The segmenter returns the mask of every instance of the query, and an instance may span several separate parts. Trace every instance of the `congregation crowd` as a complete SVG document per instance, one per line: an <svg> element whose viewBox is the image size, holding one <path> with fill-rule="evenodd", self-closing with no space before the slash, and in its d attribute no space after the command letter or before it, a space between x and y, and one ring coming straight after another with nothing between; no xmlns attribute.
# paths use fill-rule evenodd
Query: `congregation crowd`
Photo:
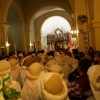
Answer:
<svg viewBox="0 0 100 100"><path fill-rule="evenodd" d="M20 92L20 96L21 100L100 100L100 51L94 51L92 47L90 47L88 52L85 55L83 52L79 52L78 49L73 49L71 52L67 50L58 50L46 52L43 50L36 52L30 52L25 56L23 52L19 52L18 55L15 55L12 51L9 55L9 57L7 57L1 58L0 63L0 77L2 77L9 73L12 78L12 84L15 89Z"/></svg>

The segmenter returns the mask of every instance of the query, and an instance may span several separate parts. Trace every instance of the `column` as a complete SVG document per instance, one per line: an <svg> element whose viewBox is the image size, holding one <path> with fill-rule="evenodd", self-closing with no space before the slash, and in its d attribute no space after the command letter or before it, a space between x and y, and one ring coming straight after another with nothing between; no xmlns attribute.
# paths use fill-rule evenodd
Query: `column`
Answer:
<svg viewBox="0 0 100 100"><path fill-rule="evenodd" d="M94 0L94 6L93 4L94 8L93 10L94 12L94 19L92 21L92 27L93 25L92 29L93 33L92 32L93 36L93 40L92 38L94 48L96 49L94 50L100 50L100 43L99 45L100 41L100 13L97 12L99 12L100 4L100 0Z"/></svg>
<svg viewBox="0 0 100 100"><path fill-rule="evenodd" d="M93 43L93 47L96 49L94 50L100 50L100 43L99 45L100 41L100 20L94 20L92 21L93 27L92 31L93 29L93 41L92 39Z"/></svg>
<svg viewBox="0 0 100 100"><path fill-rule="evenodd" d="M36 50L41 50L41 37L40 33L35 33L35 40L36 46Z"/></svg>
<svg viewBox="0 0 100 100"><path fill-rule="evenodd" d="M0 24L0 56L2 52L3 54L3 52L7 53L7 49L8 50L5 44L6 44L7 36L7 31L9 27L9 25L5 24Z"/></svg>
<svg viewBox="0 0 100 100"><path fill-rule="evenodd" d="M79 40L79 46L78 47L79 51L81 51L86 52L84 38L83 37L84 31L88 31L87 26L88 26L88 22L87 21L83 23L79 23L78 18L77 20L76 26L77 25L76 27L78 28L79 32L78 36ZM87 14L87 9L86 0L74 0L75 2L75 10L76 18L77 18L79 17L77 16L83 15L87 16L89 18ZM82 32L79 31L82 30ZM89 45L88 44L88 46L89 46Z"/></svg>
<svg viewBox="0 0 100 100"><path fill-rule="evenodd" d="M26 55L29 51L30 45L30 41L29 32L31 31L27 30L25 32L25 43Z"/></svg>

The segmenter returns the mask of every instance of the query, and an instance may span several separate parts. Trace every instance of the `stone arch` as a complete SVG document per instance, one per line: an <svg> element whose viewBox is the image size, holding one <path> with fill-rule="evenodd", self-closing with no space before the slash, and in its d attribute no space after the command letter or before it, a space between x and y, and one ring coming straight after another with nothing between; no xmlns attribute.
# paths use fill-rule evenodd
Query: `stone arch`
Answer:
<svg viewBox="0 0 100 100"><path fill-rule="evenodd" d="M7 17L8 11L10 7L13 0L5 0L3 3L1 10L2 9L3 10L2 15L2 23L6 23L7 21Z"/></svg>
<svg viewBox="0 0 100 100"><path fill-rule="evenodd" d="M39 21L38 29L38 33L40 33L41 29L42 26L45 21L46 20L50 17L55 16L59 16L64 18L69 22L70 26L73 26L73 22L71 22L71 21L66 18L68 17L62 14L57 13L57 11L55 14L55 11L50 12L46 13L45 15L48 15L44 18L43 16L42 19L43 20ZM48 13L49 13L51 14L49 15ZM73 19L71 20L73 21ZM36 24L35 26L37 26ZM37 29L36 27L35 29ZM37 30L36 31L37 33Z"/></svg>
<svg viewBox="0 0 100 100"><path fill-rule="evenodd" d="M71 15L72 11L65 5L61 3L57 2L49 2L42 4L37 7L37 8L33 10L31 14L29 16L26 23L26 29L29 30L30 23L32 18L36 13L37 12L41 9L39 8L42 8L50 5L54 5L64 9L66 11Z"/></svg>
<svg viewBox="0 0 100 100"><path fill-rule="evenodd" d="M24 23L24 17L22 12L17 4L13 1L12 4L12 6L16 11L19 17L21 23Z"/></svg>

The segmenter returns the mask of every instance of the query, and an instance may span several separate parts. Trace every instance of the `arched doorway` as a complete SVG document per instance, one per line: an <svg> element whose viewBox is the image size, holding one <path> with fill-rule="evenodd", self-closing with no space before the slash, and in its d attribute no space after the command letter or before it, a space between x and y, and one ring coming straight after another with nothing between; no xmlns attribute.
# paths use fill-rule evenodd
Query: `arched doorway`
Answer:
<svg viewBox="0 0 100 100"><path fill-rule="evenodd" d="M41 32L41 49L45 49L47 46L47 35L50 34L55 34L55 30L58 28L59 29L64 33L66 33L70 31L71 30L71 26L70 25L66 19L60 16L53 16L45 20L43 24L42 23Z"/></svg>

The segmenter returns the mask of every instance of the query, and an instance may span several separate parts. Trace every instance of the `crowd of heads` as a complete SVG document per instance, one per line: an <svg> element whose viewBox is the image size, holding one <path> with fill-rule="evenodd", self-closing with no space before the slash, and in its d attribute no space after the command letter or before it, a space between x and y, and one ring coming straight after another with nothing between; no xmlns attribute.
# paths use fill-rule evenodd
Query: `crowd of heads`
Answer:
<svg viewBox="0 0 100 100"><path fill-rule="evenodd" d="M83 76L87 79L88 78L87 75L88 70L91 66L96 64L100 64L100 51L96 51L96 53L91 46L86 54L80 51L77 50L79 49L73 49L72 51L64 50L61 49L57 51L57 50L46 52L43 50L42 50L35 52L30 52L27 54L21 51L16 54L14 52L10 52L9 56L2 57L0 63L0 70L1 74L0 75L9 72L8 69L9 65L10 67L10 71L12 74L12 78L20 84L22 90L21 91L22 100L23 100L26 98L27 98L26 100L32 100L31 99L32 96L29 93L33 92L36 93L34 90L33 88L37 89L38 92L37 93L39 93L33 96L37 98L42 98L37 100L49 100L46 98L49 98L51 100L64 100L70 98L67 94L69 93L67 92L71 89L70 84L71 86L70 82L76 82L75 84L77 85L78 84L81 86L83 83L82 84L79 80L80 80L84 77ZM31 97L28 99L25 91L25 90L30 91L32 91L27 94ZM61 96L60 99L55 95L59 95ZM8 68L5 64L6 64L9 63L9 64ZM82 100L82 98L78 97L79 100ZM4 61L6 63L3 65ZM51 94L51 97L48 95ZM75 100L76 97L74 97L74 100ZM3 71L4 69L4 73L2 73ZM78 83L77 83L78 81L80 82ZM84 85L85 87L85 82ZM34 84L36 85L31 85ZM78 75L78 79L77 77ZM45 95L42 95L43 94Z"/></svg>

